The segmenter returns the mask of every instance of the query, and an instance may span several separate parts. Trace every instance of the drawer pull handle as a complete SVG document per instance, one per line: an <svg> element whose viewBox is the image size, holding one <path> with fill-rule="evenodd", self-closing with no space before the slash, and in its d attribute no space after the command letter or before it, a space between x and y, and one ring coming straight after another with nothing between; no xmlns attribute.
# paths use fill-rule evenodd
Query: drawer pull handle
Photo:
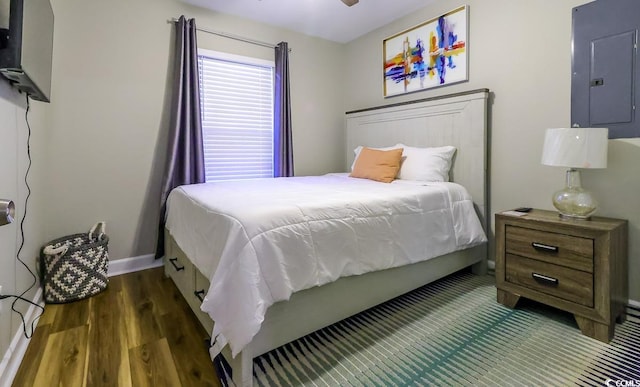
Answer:
<svg viewBox="0 0 640 387"><path fill-rule="evenodd" d="M200 290L194 291L194 295L199 299L201 303L205 300L204 299L205 290L204 289Z"/></svg>
<svg viewBox="0 0 640 387"><path fill-rule="evenodd" d="M532 273L532 277L538 282L543 284L557 286L559 283L558 279L556 278L551 277L543 275L536 273Z"/></svg>
<svg viewBox="0 0 640 387"><path fill-rule="evenodd" d="M539 251L551 252L556 253L560 250L557 246L548 245L536 242L532 242L532 244L531 244L533 248Z"/></svg>
<svg viewBox="0 0 640 387"><path fill-rule="evenodd" d="M185 267L183 266L179 266L175 263L179 260L176 258L171 258L169 260L173 266L176 270L176 271L180 271L185 269Z"/></svg>

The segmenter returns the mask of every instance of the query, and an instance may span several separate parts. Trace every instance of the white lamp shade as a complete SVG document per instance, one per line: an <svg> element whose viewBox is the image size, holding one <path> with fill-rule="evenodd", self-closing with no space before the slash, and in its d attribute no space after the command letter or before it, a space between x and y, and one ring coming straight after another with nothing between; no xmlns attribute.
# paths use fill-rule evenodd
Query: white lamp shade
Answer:
<svg viewBox="0 0 640 387"><path fill-rule="evenodd" d="M553 128L546 130L541 163L545 165L554 166L559 166L573 168L607 168L608 142L608 128Z"/></svg>

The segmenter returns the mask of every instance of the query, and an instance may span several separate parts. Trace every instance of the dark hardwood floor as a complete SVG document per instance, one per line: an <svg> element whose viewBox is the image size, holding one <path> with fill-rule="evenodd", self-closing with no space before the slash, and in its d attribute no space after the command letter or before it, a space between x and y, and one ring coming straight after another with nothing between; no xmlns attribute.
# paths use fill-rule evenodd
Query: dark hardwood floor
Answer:
<svg viewBox="0 0 640 387"><path fill-rule="evenodd" d="M16 376L12 386L221 386L205 345L208 334L201 326L171 280L165 277L161 268L112 277L107 290L88 299L67 304L47 305Z"/></svg>

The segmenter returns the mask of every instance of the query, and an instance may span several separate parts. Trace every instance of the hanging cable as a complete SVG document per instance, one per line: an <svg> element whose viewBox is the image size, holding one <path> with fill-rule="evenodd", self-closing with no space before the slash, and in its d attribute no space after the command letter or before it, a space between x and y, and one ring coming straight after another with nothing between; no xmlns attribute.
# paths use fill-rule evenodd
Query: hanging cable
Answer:
<svg viewBox="0 0 640 387"><path fill-rule="evenodd" d="M25 240L24 225L27 214L28 203L31 193L31 189L28 182L28 177L32 162L31 155L30 146L31 130L28 116L30 109L30 103L28 93L26 96L26 101L27 105L25 113L25 121L28 129L27 144L27 153L28 163L24 178L25 185L27 189L27 194L25 198L24 212L20 224L21 241L16 256L17 261L23 265L32 277L32 282L30 286L19 295L6 295L1 298L14 298L10 308L19 315L22 322L24 335L28 340L32 337L35 330L35 324L44 311L44 308L40 305L29 300L24 297L26 293L33 289L37 282L37 277L25 262L20 258L20 254L25 244ZM27 323L23 313L16 309L16 303L19 301L23 301L32 305L40 309L40 314L32 320L29 331L27 329Z"/></svg>

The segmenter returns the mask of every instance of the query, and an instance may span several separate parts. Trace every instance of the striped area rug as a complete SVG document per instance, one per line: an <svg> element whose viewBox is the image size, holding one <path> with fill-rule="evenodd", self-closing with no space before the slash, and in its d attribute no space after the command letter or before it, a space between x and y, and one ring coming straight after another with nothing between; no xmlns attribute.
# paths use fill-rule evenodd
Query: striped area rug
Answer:
<svg viewBox="0 0 640 387"><path fill-rule="evenodd" d="M607 345L581 334L571 314L522 299L515 311L496 303L496 291L492 277L458 273L309 335L254 359L254 384L261 386L330 386L514 385L607 385L606 380L625 381L624 386L640 386L640 318L630 315L625 323L616 325L615 339Z"/></svg>

